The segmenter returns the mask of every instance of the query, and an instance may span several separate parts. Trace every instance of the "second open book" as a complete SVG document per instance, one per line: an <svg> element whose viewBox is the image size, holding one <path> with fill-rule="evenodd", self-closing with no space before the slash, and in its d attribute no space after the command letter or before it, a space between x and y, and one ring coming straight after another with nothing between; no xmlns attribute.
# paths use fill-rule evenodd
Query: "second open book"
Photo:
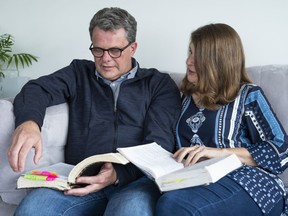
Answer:
<svg viewBox="0 0 288 216"><path fill-rule="evenodd" d="M152 143L133 147L119 148L117 149L119 153L111 153L92 156L82 161L75 166L62 163L53 165L49 167L40 168L40 171L53 171L57 173L58 177L51 181L40 180L29 178L27 178L27 173L23 174L18 180L17 184L18 188L41 187L49 187L63 190L79 186L74 182L78 176L89 175L94 175L98 173L101 166L104 162L120 163L124 165L130 162L136 166L155 181L161 191L166 191L189 187L208 184L215 182L232 171L242 166L241 162L236 155L233 154L225 157L209 159L204 161L199 162L192 166L184 167L182 163L178 163L172 156L172 154L164 149L156 143ZM58 181L60 185L56 186Z"/></svg>

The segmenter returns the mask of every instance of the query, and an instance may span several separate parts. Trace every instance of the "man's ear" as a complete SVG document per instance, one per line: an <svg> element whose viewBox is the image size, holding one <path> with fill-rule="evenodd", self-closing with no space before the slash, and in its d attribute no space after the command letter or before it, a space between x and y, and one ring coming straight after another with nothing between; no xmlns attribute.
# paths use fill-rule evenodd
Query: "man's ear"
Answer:
<svg viewBox="0 0 288 216"><path fill-rule="evenodd" d="M138 43L137 42L133 42L131 45L131 51L132 57L134 55L137 49L138 45Z"/></svg>

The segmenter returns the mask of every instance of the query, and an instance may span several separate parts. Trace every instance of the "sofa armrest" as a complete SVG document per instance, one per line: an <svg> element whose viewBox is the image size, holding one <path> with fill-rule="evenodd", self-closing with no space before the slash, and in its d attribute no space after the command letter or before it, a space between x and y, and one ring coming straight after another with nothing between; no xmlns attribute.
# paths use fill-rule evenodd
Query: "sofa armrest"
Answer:
<svg viewBox="0 0 288 216"><path fill-rule="evenodd" d="M41 132L43 147L43 155L37 166L33 162L34 153L32 149L26 160L25 171L34 169L38 167L46 166L60 161L64 161L64 147L66 143L68 124L68 108L67 104L61 104L47 108L45 117ZM1 174L0 177L0 195L3 201L10 204L18 204L26 194L26 190L17 190L16 186L17 178L22 174L13 172L8 163L7 152L11 142L11 138L14 131L14 122L13 105L11 101L2 99L0 102L0 170Z"/></svg>

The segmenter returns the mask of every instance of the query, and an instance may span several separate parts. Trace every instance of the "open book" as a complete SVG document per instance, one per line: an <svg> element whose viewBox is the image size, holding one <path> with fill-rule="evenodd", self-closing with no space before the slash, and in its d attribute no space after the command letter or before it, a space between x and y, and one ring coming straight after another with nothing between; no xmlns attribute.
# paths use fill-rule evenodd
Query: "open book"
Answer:
<svg viewBox="0 0 288 216"><path fill-rule="evenodd" d="M59 163L51 166L38 169L35 174L35 171L31 171L20 176L17 182L17 188L48 187L63 190L81 186L76 184L75 181L78 176L87 176L96 175L99 171L104 162L109 162L122 164L124 165L130 162L136 166L155 181L161 191L166 191L188 187L207 184L215 182L232 171L242 166L241 162L235 154L221 158L214 158L199 162L192 166L186 167L181 163L176 162L171 153L162 148L161 146L156 143L116 149L121 153L112 153L96 155L87 158L79 163L75 166L63 163ZM52 173L51 176L38 176L37 173L43 172L48 174ZM57 176L52 177L54 172Z"/></svg>
<svg viewBox="0 0 288 216"><path fill-rule="evenodd" d="M224 157L208 159L187 167L184 167L183 163L178 163L172 156L172 154L164 149L159 145L155 143L143 145L133 147L119 148L117 150L136 166L149 176L153 178L161 191L168 191L183 188L202 185L213 183L217 181L224 176L242 166L242 164L238 157L234 154Z"/></svg>
<svg viewBox="0 0 288 216"><path fill-rule="evenodd" d="M43 167L36 170L32 170L23 174L18 178L17 183L17 189L26 188L30 188L45 187L52 188L60 190L65 190L77 187L81 187L82 185L76 184L76 178L80 176L92 176L98 174L102 166L106 162L118 163L124 165L130 162L119 153L109 153L105 154L94 155L87 158L78 163L76 166L65 163L57 163L53 165L47 167Z"/></svg>

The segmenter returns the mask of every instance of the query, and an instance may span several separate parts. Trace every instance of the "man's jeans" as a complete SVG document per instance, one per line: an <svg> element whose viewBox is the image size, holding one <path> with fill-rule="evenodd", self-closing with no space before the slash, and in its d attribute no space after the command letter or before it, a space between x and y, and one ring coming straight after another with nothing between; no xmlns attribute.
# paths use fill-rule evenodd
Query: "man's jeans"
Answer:
<svg viewBox="0 0 288 216"><path fill-rule="evenodd" d="M36 189L29 193L17 208L15 215L18 216L82 216L90 215L123 216L152 216L154 212L155 206L160 193L155 183L146 177L143 177L123 187L109 186L102 190L85 196L71 196L65 195L60 191L44 188Z"/></svg>

